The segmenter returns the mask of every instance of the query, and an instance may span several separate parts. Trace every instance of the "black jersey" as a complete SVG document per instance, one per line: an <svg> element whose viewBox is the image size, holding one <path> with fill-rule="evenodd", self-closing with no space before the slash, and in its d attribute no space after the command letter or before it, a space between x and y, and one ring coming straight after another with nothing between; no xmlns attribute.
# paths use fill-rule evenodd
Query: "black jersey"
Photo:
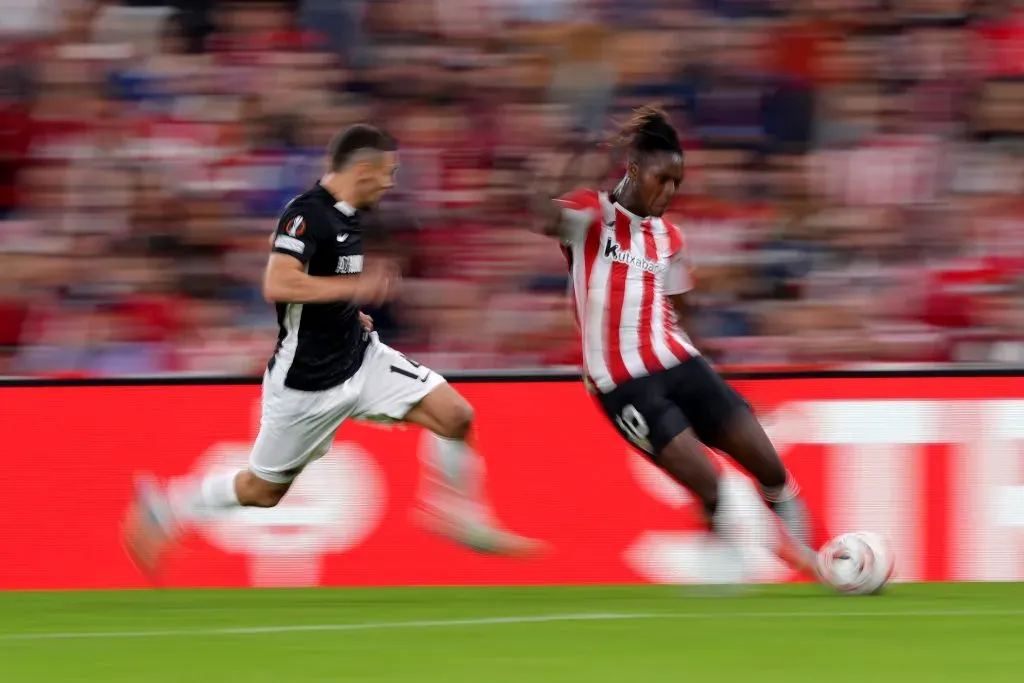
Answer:
<svg viewBox="0 0 1024 683"><path fill-rule="evenodd" d="M319 304L276 304L279 329L278 342L268 368L285 367L285 387L305 391L322 391L341 384L355 374L361 364L370 337L359 321L359 309L348 301ZM362 272L364 255L363 237L358 213L349 205L337 200L319 184L291 201L280 218L272 246L273 252L290 255L305 264L307 273L313 276L351 276Z"/></svg>

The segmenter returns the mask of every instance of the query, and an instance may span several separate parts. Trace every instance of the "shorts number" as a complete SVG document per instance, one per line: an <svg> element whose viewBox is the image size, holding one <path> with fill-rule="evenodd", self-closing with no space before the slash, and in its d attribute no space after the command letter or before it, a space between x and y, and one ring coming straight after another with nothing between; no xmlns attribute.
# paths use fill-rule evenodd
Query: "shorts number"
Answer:
<svg viewBox="0 0 1024 683"><path fill-rule="evenodd" d="M643 417L633 405L626 405L615 419L616 424L619 428L634 445L648 453L653 455L653 448L649 440L650 430L648 425Z"/></svg>
<svg viewBox="0 0 1024 683"><path fill-rule="evenodd" d="M395 365L391 365L389 370L393 373L399 374L409 378L415 380L425 383L430 373L429 369L421 376L415 373ZM409 358L403 354L400 354L405 361L416 370L419 370L423 367L419 363Z"/></svg>

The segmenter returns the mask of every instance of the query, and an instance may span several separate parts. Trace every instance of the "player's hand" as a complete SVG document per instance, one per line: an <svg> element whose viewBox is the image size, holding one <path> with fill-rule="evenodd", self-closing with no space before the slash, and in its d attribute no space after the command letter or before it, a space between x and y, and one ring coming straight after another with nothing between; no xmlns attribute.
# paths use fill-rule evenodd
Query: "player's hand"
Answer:
<svg viewBox="0 0 1024 683"><path fill-rule="evenodd" d="M359 319L362 325L367 332L372 332L374 328L373 323L372 317L362 312L359 312Z"/></svg>
<svg viewBox="0 0 1024 683"><path fill-rule="evenodd" d="M374 305L378 305L390 300L396 295L400 278L397 268L392 262L382 262L369 264L362 274L358 276L354 299L356 303L364 303Z"/></svg>

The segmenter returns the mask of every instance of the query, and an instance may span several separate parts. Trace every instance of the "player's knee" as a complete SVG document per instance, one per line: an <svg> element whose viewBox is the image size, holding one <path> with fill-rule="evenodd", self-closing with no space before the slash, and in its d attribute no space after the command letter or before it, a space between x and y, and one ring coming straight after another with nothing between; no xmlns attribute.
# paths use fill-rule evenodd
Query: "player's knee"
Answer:
<svg viewBox="0 0 1024 683"><path fill-rule="evenodd" d="M445 412L444 418L440 422L440 429L439 436L452 439L464 439L470 433L475 417L475 411L469 403L460 397L460 400L452 403Z"/></svg>

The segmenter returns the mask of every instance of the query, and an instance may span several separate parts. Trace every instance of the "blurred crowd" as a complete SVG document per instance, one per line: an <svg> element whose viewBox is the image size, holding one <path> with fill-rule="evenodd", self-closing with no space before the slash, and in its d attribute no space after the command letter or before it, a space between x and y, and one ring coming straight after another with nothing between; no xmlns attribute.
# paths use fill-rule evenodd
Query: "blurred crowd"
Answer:
<svg viewBox="0 0 1024 683"><path fill-rule="evenodd" d="M575 366L580 355L558 246L532 234L525 209L539 163L554 169L574 151L597 143L635 105L655 101L667 107L685 139L688 178L669 217L683 227L698 274L696 334L716 361L729 366L829 366L885 362L1024 363L1024 4L1016 0L529 0L317 0L217 2L202 0L4 0L0 29L0 375L88 376L181 373L259 374L276 340L274 314L259 293L269 234L284 203L320 177L324 144L348 122L369 121L389 129L402 144L399 189L374 213L374 249L400 260L407 278L400 301L371 313L384 338L438 370ZM602 166L590 157L560 182L614 184L615 162Z"/></svg>

